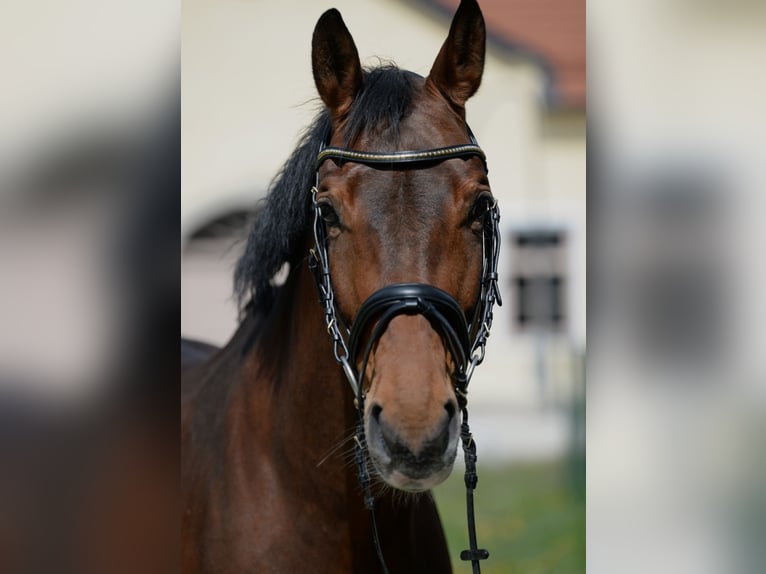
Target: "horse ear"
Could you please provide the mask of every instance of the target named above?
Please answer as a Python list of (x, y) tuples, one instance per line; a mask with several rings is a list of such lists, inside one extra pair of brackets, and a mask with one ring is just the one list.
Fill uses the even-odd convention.
[(321, 16), (316, 25), (312, 40), (312, 66), (315, 83), (321, 97), (334, 118), (345, 115), (362, 85), (363, 75), (357, 49), (353, 39), (337, 9), (330, 9)]
[(486, 33), (483, 16), (476, 0), (462, 0), (454, 17), (447, 37), (429, 73), (428, 80), (451, 102), (458, 107), (463, 107), (465, 103), (479, 88), (484, 68)]

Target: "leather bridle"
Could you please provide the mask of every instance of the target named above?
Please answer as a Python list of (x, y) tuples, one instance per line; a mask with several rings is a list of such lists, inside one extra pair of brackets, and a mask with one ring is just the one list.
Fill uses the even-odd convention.
[[(470, 549), (461, 552), (461, 559), (472, 562), (474, 574), (480, 573), (479, 561), (489, 556), (488, 551), (477, 548), (473, 511), (473, 491), (476, 486), (476, 446), (468, 428), (467, 399), (468, 385), (475, 369), (484, 360), (486, 343), (492, 325), (494, 304), (502, 305), (498, 285), (497, 265), (500, 245), (499, 210), (495, 200), (485, 213), (482, 232), (483, 264), (480, 292), (469, 322), (457, 301), (446, 292), (433, 286), (419, 283), (399, 283), (386, 286), (370, 295), (357, 311), (350, 329), (341, 323), (330, 276), (326, 228), (317, 200), (319, 185), (319, 166), (328, 159), (359, 163), (375, 168), (403, 169), (429, 167), (448, 159), (476, 157), (481, 159), (487, 172), (486, 156), (468, 128), (470, 143), (432, 149), (383, 153), (359, 151), (345, 148), (322, 145), (317, 157), (315, 186), (311, 189), (314, 214), (314, 245), (309, 254), (309, 264), (314, 276), (325, 315), (327, 330), (332, 338), (334, 357), (342, 369), (354, 393), (357, 412), (357, 426), (355, 440), (355, 455), (360, 482), (364, 491), (365, 505), (370, 510), (374, 541), (383, 572), (387, 571), (378, 539), (374, 513), (374, 500), (370, 493), (370, 480), (366, 465), (366, 445), (363, 422), (364, 400), (364, 375), (371, 352), (392, 319), (400, 315), (423, 315), (442, 337), (454, 362), (453, 385), (462, 414), (461, 441), (465, 455), (468, 521)], [(354, 366), (362, 350), (361, 368), (357, 371)], [(363, 346), (363, 340), (366, 332), (372, 333)]]

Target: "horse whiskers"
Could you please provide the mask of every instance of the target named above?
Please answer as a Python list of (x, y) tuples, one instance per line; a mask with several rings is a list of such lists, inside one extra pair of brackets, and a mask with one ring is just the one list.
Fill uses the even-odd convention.
[[(352, 434), (342, 439), (328, 450), (316, 465), (316, 468), (320, 467), (323, 463), (327, 461), (330, 457), (338, 452), (342, 447), (346, 445), (353, 440), (355, 435)], [(344, 459), (348, 452), (347, 450), (344, 454)]]
[(382, 478), (377, 472), (373, 472), (371, 475), (373, 479), (372, 482), (372, 486), (374, 490), (373, 494), (377, 498), (391, 495), (395, 496), (396, 490), (392, 486), (385, 482)]
[[(384, 480), (374, 465), (368, 451), (365, 451), (364, 456), (367, 469), (370, 479), (371, 492), (375, 499), (379, 499), (386, 498), (390, 500), (393, 506), (402, 506), (415, 500), (423, 496), (428, 496), (428, 492), (410, 492), (397, 489), (393, 487)], [(317, 465), (318, 467), (334, 454), (338, 454), (343, 460), (343, 467), (356, 470), (356, 452), (353, 445), (339, 453), (338, 452), (342, 447), (352, 441), (355, 435), (352, 434), (342, 440), (334, 446), (329, 451)]]
[(394, 488), (387, 484), (383, 483), (381, 486), (381, 495), (387, 494), (391, 501), (392, 506), (403, 506), (414, 501), (427, 494), (428, 491), (418, 492), (414, 492), (406, 491)]
[(371, 483), (372, 494), (376, 499), (386, 497), (390, 500), (393, 506), (405, 505), (416, 501), (422, 497), (433, 497), (430, 490), (418, 492), (406, 491), (396, 488), (387, 483), (373, 465), (368, 454), (367, 461)]
[[(428, 492), (413, 492), (400, 490), (387, 483), (375, 466), (368, 450), (364, 449), (364, 460), (370, 481), (371, 493), (375, 498), (388, 498), (396, 506), (406, 504), (415, 500), (422, 496), (428, 496)], [(353, 442), (356, 436), (354, 428), (349, 435), (339, 441), (327, 451), (321, 460), (316, 465), (316, 469), (334, 455), (342, 461), (344, 468), (357, 472), (356, 463), (356, 445), (352, 444), (344, 450), (343, 447)]]

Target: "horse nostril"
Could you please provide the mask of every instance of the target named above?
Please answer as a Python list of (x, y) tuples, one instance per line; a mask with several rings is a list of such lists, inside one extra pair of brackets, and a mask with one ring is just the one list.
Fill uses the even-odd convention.
[(371, 409), (370, 416), (370, 428), (372, 432), (377, 434), (382, 440), (384, 447), (390, 452), (399, 447), (400, 442), (396, 431), (386, 423), (386, 421), (382, 419), (382, 407), (378, 405), (374, 405)]
[(383, 408), (379, 404), (375, 404), (370, 408), (369, 429), (371, 435), (368, 440), (382, 439), (382, 443), (385, 449), (390, 452), (397, 442), (395, 434), (381, 418)]
[(448, 418), (447, 421), (448, 423), (452, 420), (456, 413), (456, 406), (454, 402), (450, 400), (445, 403), (444, 407), (447, 413)]
[(371, 409), (371, 415), (374, 420), (379, 423), (380, 421), (380, 415), (382, 411), (382, 407), (378, 404), (374, 404)]

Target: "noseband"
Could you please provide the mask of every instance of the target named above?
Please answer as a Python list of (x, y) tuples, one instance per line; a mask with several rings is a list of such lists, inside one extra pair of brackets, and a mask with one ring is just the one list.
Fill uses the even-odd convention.
[[(461, 552), (461, 559), (472, 562), (474, 574), (480, 573), (479, 561), (489, 556), (487, 550), (477, 549), (473, 511), (473, 494), (477, 481), (475, 468), (476, 448), (468, 426), (467, 403), (468, 385), (475, 369), (484, 360), (486, 343), (492, 325), (494, 304), (502, 305), (499, 292), (497, 268), (500, 243), (498, 206), (496, 200), (485, 214), (482, 239), (483, 259), (480, 293), (474, 305), (471, 320), (467, 319), (459, 303), (448, 293), (431, 285), (416, 283), (401, 283), (385, 286), (368, 297), (357, 311), (350, 329), (341, 324), (330, 277), (326, 229), (316, 197), (319, 189), (319, 168), (326, 159), (359, 163), (375, 168), (401, 169), (430, 167), (448, 159), (480, 157), (487, 172), (486, 156), (468, 128), (471, 143), (432, 149), (383, 153), (366, 152), (337, 147), (321, 147), (318, 154), (315, 186), (311, 189), (314, 214), (314, 246), (310, 251), (309, 264), (316, 282), (328, 332), (332, 338), (334, 357), (341, 366), (354, 393), (358, 416), (355, 453), (360, 482), (364, 491), (365, 504), (370, 510), (374, 542), (383, 571), (387, 571), (378, 539), (374, 513), (374, 500), (370, 493), (370, 480), (366, 465), (363, 418), (364, 404), (364, 375), (372, 349), (395, 317), (401, 315), (423, 315), (442, 337), (454, 362), (453, 385), (462, 414), (461, 439), (465, 456), (468, 518), (470, 550)], [(361, 368), (357, 371), (354, 366), (362, 349)], [(364, 344), (363, 339), (366, 332), (372, 333)]]

